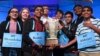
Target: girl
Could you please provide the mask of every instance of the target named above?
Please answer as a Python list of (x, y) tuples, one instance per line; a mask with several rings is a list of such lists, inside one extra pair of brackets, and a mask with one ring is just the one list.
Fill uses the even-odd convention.
[[(5, 34), (4, 36), (5, 33), (12, 34), (22, 34), (22, 24), (19, 19), (18, 16), (18, 9), (14, 8), (11, 8), (8, 13), (8, 15), (6, 19), (6, 21), (3, 21), (0, 26), (0, 35), (2, 42), (3, 45), (4, 43), (3, 44), (4, 39), (3, 41)], [(21, 56), (21, 47), (19, 48), (12, 47), (8, 47), (2, 46), (2, 52), (3, 56), (10, 56), (8, 55), (13, 56), (15, 55), (10, 55), (10, 51), (12, 50), (16, 52), (17, 54), (17, 56)], [(18, 44), (17, 42), (15, 45)], [(6, 36), (7, 36), (7, 35), (6, 34)], [(9, 38), (8, 37), (8, 39), (9, 39)], [(11, 40), (10, 39), (10, 41), (11, 41)]]

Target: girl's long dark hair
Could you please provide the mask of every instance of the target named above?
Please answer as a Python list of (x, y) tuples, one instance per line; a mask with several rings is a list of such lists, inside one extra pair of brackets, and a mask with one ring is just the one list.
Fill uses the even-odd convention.
[[(9, 14), (10, 14), (12, 9), (13, 9), (15, 8), (11, 8), (8, 12), (8, 14), (6, 18), (6, 21), (10, 21), (10, 17)], [(18, 15), (17, 21), (20, 21), (21, 20)], [(16, 7), (15, 9), (17, 9)]]

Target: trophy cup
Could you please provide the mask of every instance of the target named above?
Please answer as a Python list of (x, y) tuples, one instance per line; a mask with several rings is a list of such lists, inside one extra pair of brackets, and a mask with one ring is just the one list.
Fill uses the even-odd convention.
[(47, 46), (56, 45), (58, 45), (57, 33), (58, 31), (58, 21), (60, 20), (56, 19), (49, 19), (47, 20), (48, 24), (48, 28), (47, 31), (49, 35), (49, 37), (45, 40), (47, 40), (46, 43)]

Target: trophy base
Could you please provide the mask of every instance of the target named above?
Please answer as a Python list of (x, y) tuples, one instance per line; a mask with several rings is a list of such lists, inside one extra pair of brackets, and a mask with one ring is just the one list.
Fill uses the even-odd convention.
[(54, 45), (58, 45), (58, 39), (56, 38), (47, 38), (46, 44), (47, 46)]

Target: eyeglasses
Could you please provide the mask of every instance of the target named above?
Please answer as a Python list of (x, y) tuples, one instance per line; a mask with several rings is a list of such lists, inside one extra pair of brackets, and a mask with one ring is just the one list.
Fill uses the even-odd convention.
[(18, 11), (11, 11), (11, 13), (18, 13)]

